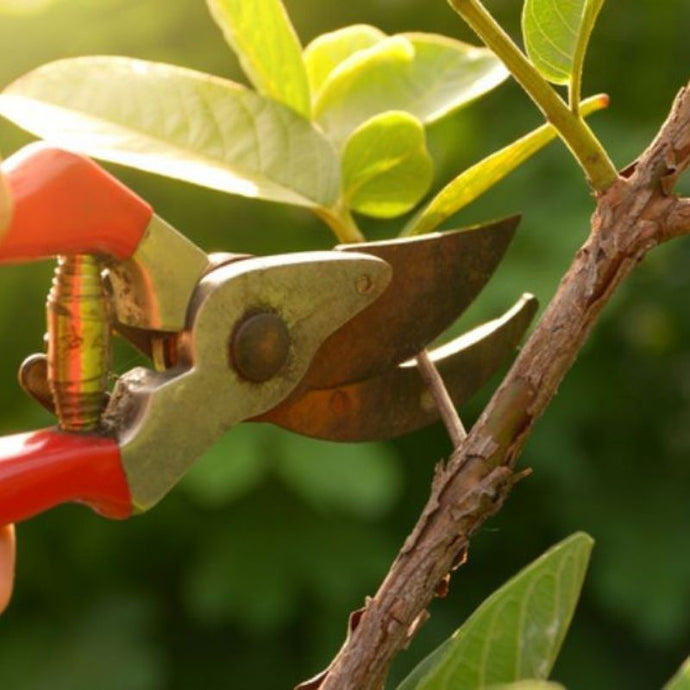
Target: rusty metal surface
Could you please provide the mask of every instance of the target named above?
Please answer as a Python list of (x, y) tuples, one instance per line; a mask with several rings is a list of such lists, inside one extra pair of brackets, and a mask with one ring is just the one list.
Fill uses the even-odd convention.
[[(411, 432), (436, 420), (438, 415), (431, 397), (414, 363), (410, 362), (394, 368), (386, 373), (356, 383), (307, 392), (254, 419), (258, 421), (270, 422), (304, 435), (338, 441), (359, 441), (387, 439)], [(482, 387), (515, 350), (537, 309), (537, 300), (530, 295), (525, 295), (506, 314), (467, 333), (430, 353), (456, 406), (460, 405)]]
[(159, 331), (176, 332), (184, 329), (189, 300), (199, 280), (209, 267), (209, 256), (161, 218), (154, 214), (141, 241), (130, 259), (111, 263), (108, 273), (113, 299), (116, 321), (126, 327)]
[[(376, 299), (388, 285), (392, 271), (384, 261), (365, 254), (346, 254), (339, 252), (309, 252), (238, 261), (215, 269), (202, 279), (190, 305), (188, 330), (180, 337), (178, 365), (161, 373), (140, 367), (127, 372), (118, 381), (104, 416), (104, 424), (117, 438), (135, 509), (141, 511), (149, 508), (171, 489), (184, 473), (225, 430), (249, 417), (263, 413), (285, 399), (302, 379), (316, 350), (327, 336)], [(238, 325), (246, 323), (247, 315), (265, 311), (280, 317), (287, 329), (289, 338), (288, 358), (273, 377), (261, 382), (250, 381), (237, 370), (228, 350)]]
[(316, 354), (300, 389), (327, 388), (363, 380), (384, 372), (414, 355), (447, 329), (470, 304), (488, 281), (505, 253), (519, 222), (519, 216), (514, 216), (496, 222), (463, 230), (431, 234), (416, 238), (340, 246), (335, 249), (345, 252), (363, 252), (383, 259), (393, 267), (393, 277), (387, 290), (379, 299), (329, 337)]
[[(311, 252), (259, 258), (231, 257), (214, 262), (191, 293), (184, 329), (163, 339), (158, 320), (148, 321), (143, 328), (119, 320), (118, 330), (153, 356), (159, 371), (137, 367), (119, 378), (101, 422), (118, 440), (135, 508), (140, 512), (153, 506), (224, 431), (247, 418), (270, 421), (303, 434), (338, 440), (367, 440), (397, 436), (434, 421), (437, 413), (414, 365), (403, 364), (447, 328), (473, 300), (493, 274), (513, 236), (519, 218), (514, 217), (479, 227), (416, 238), (340, 247), (330, 252)], [(485, 382), (516, 347), (537, 305), (533, 298), (526, 298), (504, 317), (432, 353), (457, 405)], [(173, 299), (170, 313), (180, 320), (179, 300)], [(254, 329), (257, 314), (264, 320)], [(192, 272), (202, 272), (201, 260)], [(168, 354), (155, 354), (162, 347)]]

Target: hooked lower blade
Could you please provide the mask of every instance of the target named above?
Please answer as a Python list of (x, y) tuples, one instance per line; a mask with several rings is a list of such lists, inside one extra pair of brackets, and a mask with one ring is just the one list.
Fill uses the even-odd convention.
[(521, 216), (517, 215), (502, 220), (461, 230), (430, 234), (425, 236), (369, 243), (337, 246), (336, 250), (369, 254), (384, 260), (393, 267), (393, 276), (388, 288), (377, 300), (330, 336), (318, 350), (299, 390), (330, 388), (371, 378), (414, 356), (448, 328), (472, 302), (493, 274), (511, 241)]
[[(318, 438), (341, 441), (367, 441), (388, 439), (410, 432), (434, 422), (439, 416), (430, 394), (414, 362), (407, 362), (385, 373), (357, 383), (306, 392), (300, 397), (289, 400), (255, 420), (270, 422), (298, 433)], [(483, 386), (516, 348), (537, 310), (538, 304), (536, 298), (526, 294), (503, 316), (480, 326), (431, 352), (430, 355), (443, 379), (455, 405), (459, 406)]]

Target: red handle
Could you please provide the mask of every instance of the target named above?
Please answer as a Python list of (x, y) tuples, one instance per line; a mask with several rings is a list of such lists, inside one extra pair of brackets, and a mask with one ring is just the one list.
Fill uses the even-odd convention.
[(51, 429), (0, 437), (0, 525), (23, 520), (64, 502), (83, 502), (99, 514), (112, 518), (120, 519), (129, 517), (132, 513), (131, 496), (121, 463), (119, 447), (114, 440), (102, 437), (71, 434)]
[(120, 259), (129, 258), (137, 247), (152, 217), (152, 207), (89, 158), (40, 143), (25, 147), (5, 161), (2, 165), (14, 203), (14, 211), (8, 228), (0, 243), (0, 261), (5, 263), (44, 258), (58, 254), (107, 254)]

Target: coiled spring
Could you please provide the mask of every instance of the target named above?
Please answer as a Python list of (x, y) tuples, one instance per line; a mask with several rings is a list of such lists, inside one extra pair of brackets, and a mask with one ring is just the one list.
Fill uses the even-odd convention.
[(67, 431), (90, 431), (98, 428), (102, 412), (107, 401), (107, 387), (111, 355), (111, 337), (108, 304), (101, 277), (101, 267), (97, 258), (90, 255), (60, 256), (47, 302), (47, 377), (60, 427)]

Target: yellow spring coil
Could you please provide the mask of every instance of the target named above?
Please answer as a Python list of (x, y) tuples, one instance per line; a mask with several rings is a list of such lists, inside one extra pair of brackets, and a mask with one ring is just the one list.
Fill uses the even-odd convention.
[(98, 428), (105, 404), (111, 353), (108, 305), (101, 278), (101, 268), (97, 259), (89, 255), (58, 256), (58, 263), (47, 302), (47, 375), (61, 429), (68, 431), (91, 431)]

